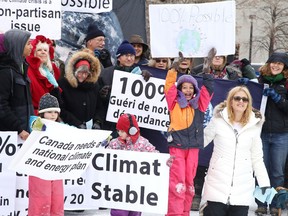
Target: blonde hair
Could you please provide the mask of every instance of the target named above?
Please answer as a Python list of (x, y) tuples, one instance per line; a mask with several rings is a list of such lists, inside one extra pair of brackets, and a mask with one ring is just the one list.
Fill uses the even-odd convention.
[(229, 119), (232, 124), (235, 120), (235, 116), (234, 111), (232, 107), (232, 102), (233, 98), (237, 92), (243, 91), (247, 96), (248, 100), (247, 107), (242, 116), (240, 120), (240, 122), (243, 126), (247, 124), (250, 118), (250, 116), (252, 112), (252, 97), (247, 87), (245, 86), (239, 86), (232, 88), (228, 93), (227, 100), (226, 98), (226, 103), (228, 114)]
[[(152, 58), (154, 59), (150, 59), (148, 63), (148, 66), (153, 67), (155, 67), (156, 63), (156, 58)], [(171, 66), (171, 62), (170, 58), (158, 58), (161, 59), (167, 59), (167, 65), (165, 69), (167, 69), (168, 70)]]
[[(272, 76), (272, 72), (270, 67), (270, 63), (266, 63), (266, 64), (262, 66), (259, 68), (259, 72), (260, 72), (262, 76)], [(285, 63), (284, 66), (284, 68), (282, 72), (280, 73), (283, 73), (284, 77), (284, 78), (288, 78), (288, 68), (285, 67)]]
[(45, 65), (54, 76), (54, 73), (51, 60), (50, 58), (49, 49), (49, 44), (45, 43), (47, 42), (42, 43), (40, 40), (36, 46), (34, 54), (34, 56), (36, 56), (36, 52), (40, 49), (47, 49), (47, 62), (45, 63), (41, 63), (39, 67), (39, 70), (42, 75), (46, 77), (46, 72), (43, 68), (43, 65), (44, 67)]

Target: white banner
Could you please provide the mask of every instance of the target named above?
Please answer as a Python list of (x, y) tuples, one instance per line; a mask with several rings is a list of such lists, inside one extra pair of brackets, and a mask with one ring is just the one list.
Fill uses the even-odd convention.
[(23, 0), (21, 1), (12, 1), (1, 1), (0, 14), (0, 32), (4, 32), (10, 29), (18, 29), (25, 30), (31, 32), (31, 39), (35, 38), (38, 34), (44, 35), (51, 39), (61, 39), (61, 15), (62, 17), (61, 8), (61, 1), (57, 0), (51, 0), (33, 1)]
[(113, 0), (88, 0), (90, 1), (84, 0), (77, 0), (79, 1), (71, 0), (61, 0), (62, 4), (62, 10), (65, 11), (72, 11), (86, 13), (96, 13), (109, 12), (112, 10)]
[[(166, 164), (170, 154), (137, 152), (114, 150), (110, 150), (102, 148), (97, 148), (94, 157), (89, 159), (93, 161), (79, 178), (67, 179), (63, 180), (64, 188), (64, 193), (65, 209), (96, 209), (100, 207), (127, 209), (158, 214), (164, 214), (167, 212), (168, 196), (169, 174), (169, 168)], [(2, 165), (2, 169), (0, 173), (0, 203), (1, 215), (11, 215), (26, 216), (28, 212), (28, 182), (27, 175), (13, 172), (7, 168), (12, 158), (12, 153), (16, 153), (13, 146), (21, 145), (17, 139), (17, 132), (0, 132), (0, 147), (1, 151), (0, 158), (0, 162)], [(4, 152), (7, 151), (8, 155)], [(26, 142), (23, 147), (27, 144)]]
[(116, 122), (122, 113), (128, 113), (136, 115), (137, 120), (140, 127), (156, 130), (162, 131), (166, 131), (170, 123), (169, 118), (167, 104), (164, 93), (164, 88), (165, 80), (151, 77), (147, 83), (141, 75), (133, 74), (121, 71), (115, 70), (113, 77), (113, 81), (110, 100), (107, 114), (106, 119), (107, 121)]
[(24, 173), (28, 175), (32, 175), (47, 180), (52, 180), (70, 178), (78, 178), (88, 167), (98, 147), (100, 142), (106, 139), (110, 135), (111, 131), (97, 130), (86, 130), (80, 129), (63, 124), (43, 119), (46, 126), (46, 131), (41, 132), (39, 131), (33, 131), (25, 142), (20, 150), (16, 155), (11, 164), (11, 169)]
[(8, 167), (11, 161), (15, 156), (16, 153), (22, 145), (23, 141), (19, 137), (16, 132), (2, 132), (1, 130), (0, 135), (0, 206), (1, 212), (0, 210), (1, 215), (17, 215), (21, 216), (27, 215), (27, 204), (28, 198), (27, 200), (28, 195), (27, 188), (28, 187), (27, 182), (27, 176), (22, 176), (24, 175), (15, 172), (8, 169)]
[(153, 153), (149, 152), (140, 152), (116, 150), (104, 149), (99, 149), (92, 161), (92, 166), (94, 170), (95, 176), (89, 184), (91, 188), (89, 191), (90, 205), (93, 201), (99, 206), (103, 207), (129, 210), (154, 213), (157, 214), (167, 214), (169, 179), (169, 168), (166, 164), (170, 154)]
[(217, 51), (217, 55), (226, 55), (235, 53), (235, 28), (236, 10), (235, 1), (224, 1), (220, 2), (195, 4), (159, 4), (149, 5), (150, 38), (151, 40), (151, 53), (153, 57), (178, 57), (178, 52), (182, 51), (185, 57), (205, 57), (212, 47), (216, 47)]

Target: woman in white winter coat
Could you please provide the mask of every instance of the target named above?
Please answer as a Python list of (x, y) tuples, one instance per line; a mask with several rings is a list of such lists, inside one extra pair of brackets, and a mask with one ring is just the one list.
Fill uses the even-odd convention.
[(255, 188), (255, 183), (254, 174), (263, 192), (270, 187), (269, 178), (264, 164), (262, 146), (260, 135), (261, 130), (264, 120), (260, 112), (252, 108), (252, 98), (248, 89), (244, 86), (238, 86), (230, 90), (226, 100), (215, 107), (214, 113), (212, 119), (204, 130), (204, 146), (208, 145), (213, 139), (214, 143), (214, 148), (207, 175), (204, 184), (203, 199), (207, 201), (207, 205), (204, 210), (204, 216), (243, 216), (248, 215), (249, 204), (254, 201), (253, 192)]

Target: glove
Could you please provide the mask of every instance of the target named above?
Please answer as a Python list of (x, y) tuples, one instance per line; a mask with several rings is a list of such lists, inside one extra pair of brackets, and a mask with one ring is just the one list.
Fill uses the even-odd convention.
[(243, 85), (247, 85), (249, 81), (249, 79), (247, 78), (238, 78), (238, 82)]
[(37, 117), (37, 119), (33, 122), (32, 127), (33, 130), (40, 131), (45, 131), (46, 129), (46, 125), (42, 122), (41, 117)]
[(83, 123), (78, 126), (77, 127), (77, 128), (82, 129), (87, 129), (86, 124)]
[(109, 93), (110, 89), (111, 91), (111, 86), (110, 85), (106, 85), (100, 89), (99, 94), (100, 92), (100, 97), (105, 98), (106, 98)]
[(94, 54), (99, 60), (101, 53), (101, 51), (97, 49), (94, 50)]
[(280, 101), (281, 97), (281, 95), (276, 92), (273, 88), (267, 88), (263, 90), (263, 94), (264, 96), (268, 96), (271, 97), (272, 100), (276, 103), (278, 103)]
[(101, 129), (100, 124), (96, 122), (92, 125), (92, 129)]
[(170, 68), (171, 70), (173, 68), (177, 71), (179, 71), (179, 66), (184, 60), (183, 54), (180, 50), (179, 53), (179, 57), (174, 59), (174, 60)]
[(100, 52), (100, 57), (98, 57), (100, 61), (104, 68), (111, 66), (112, 66), (111, 56), (110, 52), (106, 49), (102, 49)]
[(142, 75), (145, 81), (147, 82), (150, 78), (152, 75), (149, 71), (145, 70), (143, 70), (142, 73)]
[(266, 190), (272, 188), (270, 187), (262, 187), (260, 188), (262, 192), (262, 194), (263, 196), (266, 192)]

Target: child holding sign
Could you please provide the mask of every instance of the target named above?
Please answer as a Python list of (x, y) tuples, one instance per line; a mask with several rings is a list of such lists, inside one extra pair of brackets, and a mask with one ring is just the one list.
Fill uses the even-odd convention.
[(195, 178), (198, 162), (198, 156), (199, 148), (203, 148), (204, 143), (203, 126), (204, 114), (211, 100), (213, 92), (213, 79), (211, 75), (207, 73), (207, 69), (214, 56), (216, 53), (216, 49), (211, 49), (208, 56), (204, 63), (206, 71), (203, 77), (203, 85), (200, 90), (196, 79), (190, 75), (181, 75), (177, 81), (177, 87), (175, 84), (177, 77), (177, 73), (179, 66), (183, 62), (184, 58), (181, 52), (179, 54), (179, 61), (174, 61), (172, 67), (167, 73), (164, 91), (167, 101), (170, 118), (170, 125), (168, 131), (168, 144), (170, 156), (174, 158), (171, 168), (170, 166), (169, 187), (168, 210), (167, 216), (178, 215), (190, 215), (190, 209), (195, 192), (194, 185), (194, 176)]
[[(63, 180), (44, 180), (34, 176), (29, 176), (29, 199), (28, 214), (29, 216), (44, 215), (51, 215), (64, 216), (64, 197)], [(30, 124), (33, 130), (38, 130), (43, 131), (46, 129), (45, 125), (41, 122), (41, 118), (48, 119), (48, 120), (60, 122), (59, 116), (60, 112), (59, 104), (57, 98), (47, 93), (40, 98), (39, 107), (38, 111), (39, 117), (33, 116), (30, 119)]]
[[(117, 123), (116, 126), (117, 132), (118, 130), (119, 137), (112, 140), (110, 142), (107, 147), (109, 149), (115, 149), (131, 151), (146, 152), (158, 152), (152, 144), (146, 139), (140, 135), (140, 130), (136, 119), (134, 115), (128, 114), (122, 114), (119, 118)], [(110, 211), (111, 216), (141, 216), (141, 212), (132, 211), (126, 210), (115, 209), (111, 209), (111, 213)]]

